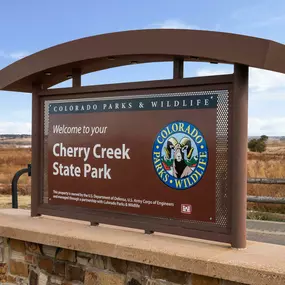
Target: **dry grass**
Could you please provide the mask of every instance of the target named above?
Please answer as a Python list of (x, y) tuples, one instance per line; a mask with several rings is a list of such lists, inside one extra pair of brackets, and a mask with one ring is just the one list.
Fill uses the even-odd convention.
[(276, 221), (281, 222), (285, 222), (285, 214), (276, 213), (266, 212), (256, 211), (250, 210), (249, 212), (248, 210), (247, 217), (249, 219), (259, 220)]
[[(261, 154), (249, 153), (248, 158), (248, 177), (252, 178), (256, 177), (257, 178), (285, 178), (285, 155), (281, 155)], [(281, 197), (285, 195), (285, 185), (270, 185), (248, 184), (248, 194), (251, 195), (264, 196)]]
[[(26, 168), (29, 163), (31, 163), (31, 149), (13, 148), (0, 148), (0, 194), (11, 194), (11, 185), (12, 179), (16, 172), (23, 168)], [(19, 190), (21, 194), (29, 194), (30, 190), (30, 178), (26, 175), (22, 175), (19, 181)]]
[[(268, 144), (266, 152), (260, 154), (258, 153), (253, 153), (249, 152), (248, 157), (248, 177), (265, 178), (285, 178), (285, 142), (272, 142)], [(248, 195), (262, 196), (281, 197), (285, 197), (285, 185), (272, 185), (248, 184)], [(248, 203), (248, 209), (251, 210), (265, 212), (273, 212), (278, 213), (285, 214), (285, 205), (260, 204)]]
[[(11, 185), (12, 179), (16, 172), (24, 168), (26, 168), (29, 163), (31, 163), (31, 149), (26, 148), (6, 147), (0, 147), (0, 208), (12, 208), (11, 197)], [(30, 200), (31, 178), (26, 174), (21, 176), (18, 182), (19, 199), (18, 200), (19, 207), (26, 209), (30, 208)]]
[[(19, 208), (24, 209), (30, 209), (31, 202), (31, 198), (30, 195), (25, 195), (27, 196), (19, 196), (18, 199), (18, 204)], [(12, 208), (12, 206), (11, 195), (0, 195), (0, 208)]]
[[(268, 145), (266, 152), (262, 153), (256, 153), (248, 152), (248, 177), (269, 178), (285, 178), (285, 143), (272, 143)], [(248, 185), (248, 195), (260, 195), (277, 197), (284, 196), (285, 192), (285, 186), (279, 185)]]

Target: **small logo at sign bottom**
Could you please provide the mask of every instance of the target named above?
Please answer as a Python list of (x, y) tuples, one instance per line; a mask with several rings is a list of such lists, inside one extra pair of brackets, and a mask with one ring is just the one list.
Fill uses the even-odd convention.
[(192, 206), (189, 204), (182, 204), (181, 207), (181, 213), (187, 214), (191, 214), (192, 212)]

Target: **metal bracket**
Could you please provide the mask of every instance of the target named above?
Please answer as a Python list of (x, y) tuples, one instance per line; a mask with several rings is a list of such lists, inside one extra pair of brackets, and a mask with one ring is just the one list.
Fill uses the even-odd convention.
[(27, 168), (22, 169), (17, 172), (16, 173), (13, 178), (12, 181), (12, 208), (18, 208), (18, 181), (22, 174), (28, 173), (28, 176), (31, 176), (31, 164), (29, 164)]

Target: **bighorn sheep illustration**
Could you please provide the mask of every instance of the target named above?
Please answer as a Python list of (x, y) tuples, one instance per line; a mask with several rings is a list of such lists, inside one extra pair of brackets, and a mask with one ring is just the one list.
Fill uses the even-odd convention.
[(165, 149), (164, 147), (165, 152), (165, 156), (163, 162), (167, 169), (171, 169), (172, 173), (171, 173), (174, 177), (181, 178), (186, 177), (192, 173), (192, 167), (194, 167), (197, 161), (196, 158), (191, 159), (194, 149), (191, 145), (191, 140), (187, 137), (183, 137), (179, 143), (175, 137), (170, 137), (167, 142)]

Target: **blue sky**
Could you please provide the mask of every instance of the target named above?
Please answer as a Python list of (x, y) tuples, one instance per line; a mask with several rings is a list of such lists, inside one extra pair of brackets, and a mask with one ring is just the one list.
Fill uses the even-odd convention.
[[(237, 1), (219, 0), (214, 1), (210, 0), (193, 1), (189, 0), (146, 0), (142, 1), (130, 0), (61, 0), (37, 1), (8, 0), (0, 3), (0, 69), (25, 56), (54, 45), (79, 38), (99, 34), (127, 30), (153, 28), (183, 28), (209, 30), (236, 33), (271, 39), (285, 44), (285, 0), (270, 1), (266, 0), (241, 0)], [(249, 131), (249, 135), (285, 135), (285, 75), (256, 69), (250, 69)], [(6, 92), (0, 91), (0, 133), (30, 133), (31, 111), (31, 94)], [(172, 66), (170, 62), (161, 64), (149, 64), (117, 68), (94, 73), (84, 76), (83, 81), (84, 85), (172, 78)], [(205, 75), (227, 73), (232, 72), (232, 67), (227, 65), (220, 65), (186, 63), (185, 68), (185, 76)], [(71, 82), (65, 82), (59, 86), (69, 86)]]

